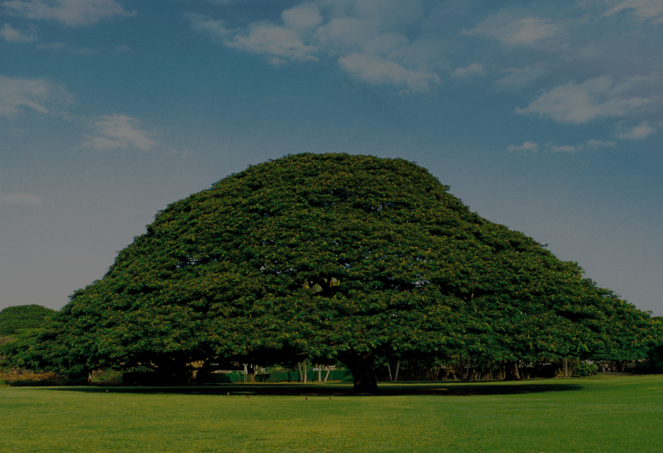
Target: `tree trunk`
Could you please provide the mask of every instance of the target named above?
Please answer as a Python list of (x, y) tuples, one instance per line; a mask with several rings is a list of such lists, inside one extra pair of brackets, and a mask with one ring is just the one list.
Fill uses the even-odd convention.
[(330, 365), (329, 367), (328, 365), (326, 375), (324, 381), (326, 383), (328, 379), (331, 369)]
[(339, 360), (349, 368), (352, 373), (354, 382), (354, 393), (378, 393), (377, 378), (374, 367), (373, 362), (372, 352), (354, 353), (349, 351), (339, 354)]
[(463, 370), (462, 379), (461, 377), (462, 382), (469, 382), (471, 375), (470, 370), (471, 360), (471, 359), (468, 355), (467, 364)]
[(394, 381), (397, 381), (398, 379), (399, 370), (400, 364), (400, 358), (397, 362), (396, 367), (394, 378)]
[(317, 368), (318, 366), (318, 381), (319, 383), (322, 382), (322, 374), (321, 376), (322, 371), (321, 367), (318, 363)]
[(389, 375), (389, 379), (392, 383), (393, 382), (393, 378), (390, 365), (388, 362), (387, 365)]
[(299, 378), (299, 382), (304, 382), (303, 379), (301, 367), (301, 362), (299, 363), (298, 364)]
[(567, 378), (569, 377), (568, 360), (566, 357), (564, 360), (564, 377)]
[(506, 373), (505, 380), (509, 381), (516, 380), (521, 380), (519, 373), (517, 363), (519, 362), (507, 362), (506, 365)]
[(259, 365), (249, 364), (248, 369), (249, 378), (249, 382), (253, 382), (252, 383), (256, 382), (255, 378), (259, 370)]

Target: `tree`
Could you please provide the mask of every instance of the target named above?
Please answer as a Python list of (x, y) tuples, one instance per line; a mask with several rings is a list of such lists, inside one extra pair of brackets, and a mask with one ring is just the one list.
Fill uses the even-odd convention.
[(8, 307), (0, 311), (0, 336), (12, 336), (22, 329), (28, 329), (43, 328), (57, 311), (35, 304), (23, 305)]
[(29, 305), (11, 306), (0, 311), (0, 367), (17, 366), (29, 366), (32, 362), (24, 360), (30, 353), (39, 336), (46, 328), (56, 311), (36, 304)]
[[(596, 349), (623, 345), (603, 337), (606, 301), (595, 287), (586, 283), (577, 264), (560, 261), (534, 240), (474, 214), (423, 168), (404, 160), (340, 154), (299, 154), (253, 166), (218, 182), (210, 188), (167, 206), (132, 244), (122, 250), (104, 277), (74, 294), (58, 316), (58, 322), (41, 340), (39, 352), (55, 368), (95, 368), (148, 366), (184, 379), (192, 362), (232, 357), (241, 363), (297, 363), (307, 359), (326, 365), (339, 360), (352, 371), (357, 392), (378, 391), (373, 361), (412, 356), (442, 360), (460, 356), (469, 364), (482, 360), (513, 363), (545, 357), (590, 356)], [(647, 343), (646, 333), (632, 327), (647, 315), (622, 302), (614, 316), (623, 318), (623, 336)]]

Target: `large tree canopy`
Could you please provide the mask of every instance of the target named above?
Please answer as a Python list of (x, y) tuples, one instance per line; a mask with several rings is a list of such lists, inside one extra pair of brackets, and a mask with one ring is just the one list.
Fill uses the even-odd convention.
[(468, 362), (487, 359), (508, 362), (591, 356), (633, 358), (649, 341), (649, 316), (583, 278), (577, 263), (560, 261), (536, 241), (473, 213), (425, 169), (404, 160), (340, 154), (299, 154), (253, 166), (218, 182), (210, 188), (167, 206), (132, 244), (121, 251), (104, 278), (73, 294), (50, 333), (43, 338), (42, 353), (58, 368), (99, 368), (147, 364), (173, 374), (195, 361), (230, 358), (264, 364), (313, 358), (321, 362), (340, 360), (352, 370), (357, 391), (375, 391), (377, 387), (373, 365), (375, 357), (464, 357)]

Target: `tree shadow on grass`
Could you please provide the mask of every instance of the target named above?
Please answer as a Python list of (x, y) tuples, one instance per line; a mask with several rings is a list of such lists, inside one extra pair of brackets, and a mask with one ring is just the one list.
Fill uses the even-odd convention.
[[(235, 384), (218, 384), (199, 386), (160, 387), (154, 386), (112, 386), (52, 387), (42, 389), (50, 391), (65, 391), (89, 393), (116, 393), (153, 395), (164, 394), (202, 395), (266, 396), (372, 396), (368, 394), (354, 394), (352, 384), (295, 384), (261, 383)], [(475, 396), (531, 394), (550, 392), (563, 392), (581, 390), (583, 385), (551, 381), (538, 381), (467, 383), (440, 381), (442, 382), (410, 383), (383, 383), (379, 385), (379, 392), (374, 396)]]

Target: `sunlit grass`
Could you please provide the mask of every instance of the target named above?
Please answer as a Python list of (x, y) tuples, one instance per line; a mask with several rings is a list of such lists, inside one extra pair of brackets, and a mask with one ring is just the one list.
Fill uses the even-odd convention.
[(82, 388), (0, 388), (0, 452), (104, 452), (108, 451), (211, 452), (482, 452), (663, 452), (663, 376), (636, 376), (478, 384), (440, 383), (381, 385), (383, 396), (351, 396), (348, 385), (240, 385), (199, 388), (162, 389)]

